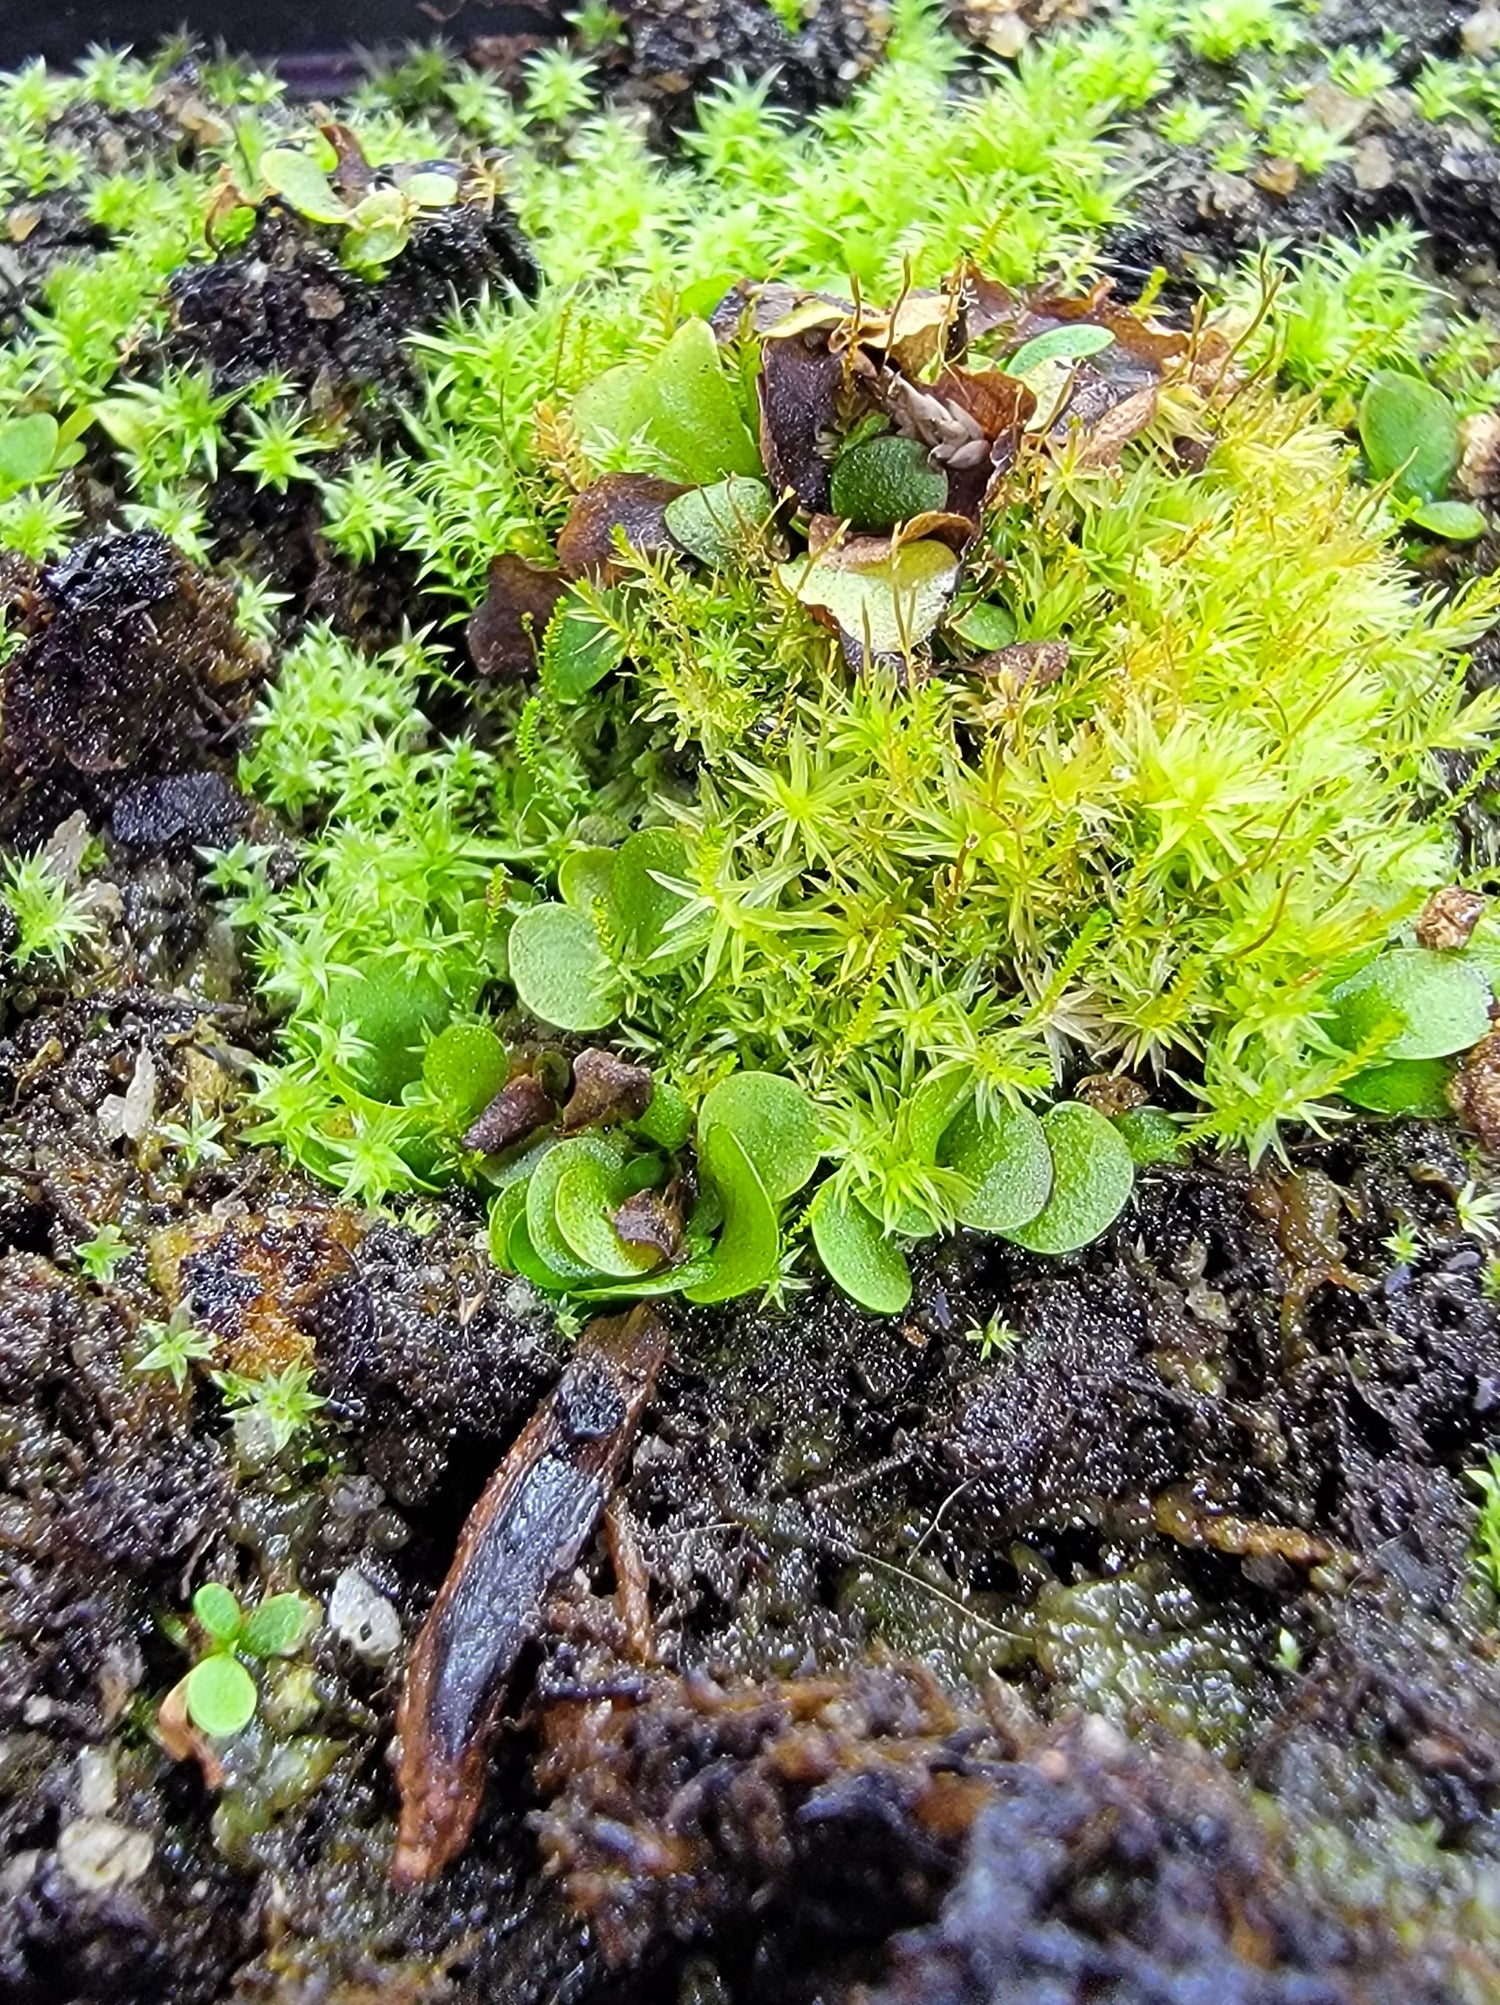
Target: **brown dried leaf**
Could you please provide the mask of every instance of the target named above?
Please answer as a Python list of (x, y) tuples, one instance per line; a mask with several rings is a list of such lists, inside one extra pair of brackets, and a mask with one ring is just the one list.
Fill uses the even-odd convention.
[(682, 484), (646, 474), (624, 472), (605, 475), (577, 496), (558, 540), (558, 555), (563, 574), (569, 580), (586, 577), (610, 583), (620, 576), (618, 537), (633, 548), (648, 552), (674, 549), (663, 514), (668, 503), (686, 490)]
[(636, 1119), (646, 1111), (653, 1093), (652, 1074), (647, 1067), (629, 1062), (602, 1048), (588, 1047), (573, 1060), (573, 1090), (562, 1113), (563, 1134), (577, 1133), (580, 1129)]
[(1418, 946), (1432, 950), (1454, 950), (1466, 947), (1488, 902), (1482, 895), (1458, 886), (1447, 886), (1431, 894), (1416, 922), (1415, 935)]
[(486, 596), (471, 616), (465, 630), (470, 656), (479, 675), (499, 681), (521, 681), (536, 668), (539, 645), (557, 604), (568, 588), (561, 572), (540, 567), (513, 553), (505, 553), (490, 562)]
[(195, 1323), (218, 1338), (222, 1347), (217, 1362), (249, 1376), (262, 1377), (313, 1360), (317, 1313), (329, 1284), (354, 1270), (360, 1230), (352, 1214), (336, 1207), (277, 1206), (220, 1220), (206, 1214), (162, 1228), (150, 1241), (148, 1253), (153, 1283), (171, 1308), (190, 1300)]
[(794, 335), (768, 339), (763, 343), (757, 387), (760, 410), (760, 453), (774, 492), (779, 496), (790, 490), (804, 509), (826, 511), (829, 501), (830, 466), (821, 449), (820, 440), (835, 426), (838, 414), (838, 395), (845, 371), (842, 359), (829, 351), (823, 338)]
[(1460, 1121), (1477, 1136), (1488, 1151), (1500, 1150), (1500, 1030), (1493, 1030), (1471, 1048), (1447, 1085), (1448, 1099)]
[(553, 1123), (557, 1114), (556, 1104), (540, 1080), (528, 1073), (512, 1079), (478, 1116), (462, 1137), (464, 1148), (483, 1154), (496, 1154)]
[(329, 178), (336, 192), (351, 205), (370, 189), (377, 177), (368, 162), (360, 139), (350, 127), (340, 122), (329, 121), (318, 128), (336, 154), (336, 164)]
[(1042, 688), (1057, 682), (1068, 667), (1070, 648), (1066, 641), (1031, 641), (1019, 641), (961, 664), (966, 671), (984, 678), (1003, 693), (1013, 695), (1026, 688)]
[[(1113, 466), (1127, 444), (1150, 426), (1156, 415), (1160, 395), (1156, 384), (1147, 384), (1106, 409), (1092, 424), (1088, 424), (1077, 454), (1077, 464), (1084, 467)], [(1078, 422), (1070, 401), (1062, 422), (1064, 428)]]
[(158, 1706), (156, 1720), (158, 1736), (163, 1750), (172, 1761), (197, 1760), (206, 1789), (213, 1791), (221, 1787), (225, 1778), (225, 1770), (208, 1738), (193, 1725), (187, 1707), (187, 1678), (183, 1677), (164, 1697)]
[(676, 1260), (681, 1253), (684, 1235), (684, 1221), (679, 1184), (675, 1181), (663, 1192), (643, 1191), (632, 1196), (611, 1216), (611, 1223), (617, 1235), (626, 1245), (658, 1251), (666, 1263)]

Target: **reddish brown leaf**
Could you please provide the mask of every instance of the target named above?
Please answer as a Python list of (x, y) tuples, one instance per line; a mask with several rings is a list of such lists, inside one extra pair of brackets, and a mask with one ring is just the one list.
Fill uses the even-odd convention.
[(466, 640), (475, 668), (483, 677), (501, 681), (520, 681), (535, 669), (539, 645), (558, 602), (568, 587), (560, 572), (536, 566), (512, 552), (491, 560), (486, 597), (472, 614), (466, 628)]
[(767, 339), (762, 345), (758, 385), (761, 455), (774, 492), (779, 496), (791, 490), (803, 508), (822, 512), (829, 505), (830, 464), (822, 449), (822, 441), (836, 424), (838, 395), (844, 372), (843, 358), (829, 352), (824, 335), (810, 334)]
[(686, 490), (682, 484), (645, 474), (625, 472), (605, 475), (576, 497), (557, 544), (563, 576), (571, 580), (585, 577), (610, 583), (619, 576), (619, 538), (634, 549), (651, 552), (675, 548), (664, 522), (666, 505)]
[(1068, 666), (1070, 651), (1067, 641), (1018, 641), (962, 663), (966, 671), (984, 678), (1006, 693), (1013, 694), (1027, 687), (1046, 687), (1060, 679)]
[(1416, 922), (1415, 935), (1418, 945), (1431, 950), (1456, 950), (1467, 946), (1488, 902), (1483, 895), (1456, 885), (1440, 888), (1429, 897)]
[(562, 1114), (563, 1133), (572, 1134), (584, 1128), (634, 1120), (646, 1111), (653, 1092), (652, 1074), (647, 1067), (629, 1062), (602, 1048), (589, 1047), (573, 1060), (573, 1089)]
[(657, 1251), (669, 1262), (677, 1259), (683, 1244), (684, 1224), (679, 1185), (675, 1180), (664, 1192), (644, 1191), (630, 1197), (611, 1217), (611, 1224), (621, 1240), (628, 1245)]
[(484, 1154), (498, 1153), (553, 1123), (557, 1114), (556, 1105), (540, 1080), (530, 1074), (522, 1074), (508, 1082), (470, 1126), (463, 1136), (463, 1147)]
[(320, 125), (319, 130), (336, 154), (336, 165), (330, 177), (334, 189), (346, 202), (355, 203), (372, 186), (376, 177), (368, 162), (361, 142), (356, 133), (345, 124), (332, 121)]

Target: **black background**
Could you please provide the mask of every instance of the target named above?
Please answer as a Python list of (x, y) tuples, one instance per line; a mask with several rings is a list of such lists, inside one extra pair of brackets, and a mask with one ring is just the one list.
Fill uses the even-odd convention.
[(53, 0), (0, 0), (0, 69), (39, 55), (56, 64), (71, 63), (93, 42), (131, 46), (144, 55), (163, 37), (185, 28), (204, 41), (222, 41), (229, 49), (258, 55), (334, 53), (352, 48), (377, 48), (439, 37), (460, 45), (474, 36), (544, 30), (552, 9), (530, 8), (513, 0), (430, 0), (426, 11), (417, 0)]

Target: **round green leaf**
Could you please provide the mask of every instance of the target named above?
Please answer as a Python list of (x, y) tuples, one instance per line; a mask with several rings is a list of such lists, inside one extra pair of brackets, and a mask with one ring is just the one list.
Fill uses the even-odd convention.
[(333, 1023), (350, 1027), (367, 1048), (350, 1059), (349, 1072), (360, 1089), (376, 1100), (398, 1103), (406, 1086), (422, 1075), (425, 1048), (450, 1015), (449, 1000), (431, 975), (394, 964), (374, 963), (329, 982), (326, 1013)]
[(254, 1716), (258, 1700), (257, 1688), (248, 1671), (230, 1654), (216, 1653), (203, 1659), (189, 1673), (184, 1687), (188, 1716), (201, 1731), (215, 1737), (225, 1738), (240, 1732)]
[(243, 1648), (251, 1655), (262, 1658), (293, 1655), (303, 1643), (318, 1619), (319, 1611), (315, 1603), (295, 1591), (270, 1596), (249, 1615), (241, 1639)]
[(232, 1644), (239, 1635), (244, 1619), (238, 1599), (225, 1585), (210, 1581), (197, 1589), (192, 1600), (193, 1613), (205, 1632), (217, 1643)]
[(885, 1234), (876, 1218), (855, 1199), (843, 1196), (831, 1180), (821, 1187), (808, 1210), (814, 1246), (824, 1267), (836, 1284), (858, 1304), (879, 1315), (896, 1315), (906, 1308), (912, 1293), (911, 1271), (899, 1243)]
[(552, 1271), (570, 1281), (588, 1280), (595, 1272), (593, 1263), (576, 1252), (560, 1228), (557, 1215), (557, 1192), (562, 1176), (572, 1164), (591, 1160), (612, 1177), (617, 1175), (621, 1159), (619, 1147), (601, 1134), (589, 1133), (562, 1140), (539, 1161), (526, 1185), (527, 1197), (525, 1219), (527, 1236), (536, 1254)]
[(611, 907), (617, 851), (606, 846), (591, 846), (568, 852), (558, 868), (558, 888), (564, 903), (591, 915), (597, 902), (602, 901), (607, 908)]
[(350, 212), (334, 191), (328, 177), (310, 156), (293, 148), (271, 148), (261, 156), (261, 174), (268, 188), (309, 220), (334, 224), (348, 222)]
[(1395, 1032), (1380, 1048), (1382, 1061), (1440, 1058), (1462, 1051), (1478, 1041), (1489, 1029), (1490, 988), (1478, 968), (1468, 961), (1422, 948), (1396, 948), (1382, 954), (1333, 991), (1337, 1037), (1347, 1049), (1354, 1050), (1392, 1024)]
[(497, 1267), (507, 1272), (515, 1272), (511, 1251), (511, 1233), (518, 1222), (524, 1222), (527, 1205), (528, 1180), (518, 1180), (507, 1185), (492, 1202), (489, 1210), (487, 1236), (490, 1258)]
[(1018, 633), (1016, 622), (1007, 608), (994, 602), (982, 601), (973, 604), (952, 622), (952, 631), (971, 646), (984, 652), (991, 652), (1010, 645), (1016, 640)]
[(922, 1162), (935, 1162), (943, 1138), (972, 1094), (972, 1073), (967, 1067), (953, 1066), (926, 1077), (905, 1102), (902, 1110), (906, 1139), (912, 1158)]
[(731, 1075), (711, 1088), (698, 1110), (697, 1132), (700, 1151), (705, 1147), (713, 1130), (721, 1126), (731, 1131), (753, 1166), (773, 1205), (779, 1205), (805, 1186), (822, 1156), (820, 1123), (814, 1104), (795, 1082), (781, 1075), (745, 1070)]
[[(562, 701), (576, 701), (616, 669), (624, 661), (624, 642), (618, 630), (604, 619), (588, 597), (576, 591), (559, 601), (546, 630), (540, 657), (540, 675), (544, 689)], [(607, 606), (619, 598), (611, 587), (597, 595)]]
[(933, 632), (947, 605), (959, 573), (959, 560), (943, 542), (923, 538), (892, 552), (882, 538), (856, 538), (809, 561), (802, 559), (780, 565), (778, 574), (785, 588), (804, 604), (824, 610), (853, 642), (871, 654), (895, 654), (916, 647)]
[(774, 501), (769, 488), (761, 479), (734, 475), (724, 481), (687, 490), (665, 505), (664, 518), (667, 530), (680, 547), (707, 564), (722, 568), (733, 564), (744, 552), (748, 542), (769, 519)]
[(1046, 1202), (1053, 1185), (1053, 1164), (1041, 1121), (1027, 1108), (1008, 1106), (986, 1119), (972, 1102), (953, 1123), (944, 1140), (943, 1159), (967, 1179), (971, 1191), (956, 1212), (961, 1223), (977, 1230), (1006, 1235), (1036, 1218)]
[(1046, 362), (1080, 360), (1115, 343), (1115, 336), (1107, 329), (1091, 322), (1078, 322), (1055, 327), (1028, 340), (1005, 361), (1004, 368), (1008, 375), (1020, 376)]
[(949, 495), (947, 474), (930, 463), (928, 450), (917, 440), (887, 434), (850, 447), (836, 462), (831, 475), (830, 512), (861, 530), (887, 530), (922, 513), (944, 509)]
[(723, 1206), (725, 1221), (713, 1251), (709, 1275), (684, 1291), (687, 1299), (700, 1305), (724, 1301), (764, 1287), (779, 1272), (780, 1234), (775, 1207), (745, 1149), (728, 1126), (721, 1121), (704, 1133), (700, 1125), (698, 1145), (699, 1164), (716, 1189)]
[(11, 488), (30, 485), (43, 479), (52, 468), (58, 447), (60, 434), (56, 420), (49, 413), (35, 413), (12, 420), (0, 428), (0, 484)]
[(658, 1079), (654, 1082), (652, 1096), (644, 1112), (632, 1125), (633, 1131), (664, 1150), (675, 1151), (683, 1147), (692, 1133), (694, 1116), (691, 1104), (683, 1094), (669, 1082)]
[(1180, 1126), (1164, 1109), (1148, 1105), (1126, 1111), (1115, 1118), (1114, 1125), (1126, 1143), (1134, 1163), (1139, 1167), (1180, 1161), (1187, 1150)]
[(630, 835), (618, 850), (612, 885), (612, 899), (615, 922), (631, 962), (639, 966), (647, 961), (660, 949), (667, 924), (683, 905), (683, 895), (664, 884), (662, 878), (681, 881), (686, 867), (686, 854), (681, 838), (668, 828), (653, 828)]
[(580, 1292), (580, 1281), (576, 1275), (560, 1273), (542, 1258), (531, 1243), (525, 1214), (512, 1222), (506, 1269), (517, 1274), (545, 1294), (559, 1296)]
[(1036, 1218), (1004, 1235), (1035, 1253), (1056, 1255), (1071, 1252), (1095, 1240), (1113, 1223), (1129, 1198), (1134, 1179), (1134, 1165), (1124, 1139), (1104, 1116), (1080, 1101), (1057, 1103), (1040, 1123), (1053, 1162), (1053, 1185), (1049, 1198)]
[(423, 1059), (423, 1081), (431, 1097), (440, 1104), (453, 1128), (465, 1129), (505, 1086), (509, 1077), (509, 1058), (502, 1040), (488, 1026), (480, 1024), (448, 1025), (428, 1046)]
[(1420, 377), (1384, 369), (1372, 375), (1361, 402), (1358, 419), (1360, 438), (1370, 473), (1377, 482), (1391, 481), (1394, 494), (1403, 499), (1434, 500), (1444, 493), (1460, 459), (1457, 414), (1447, 396)]
[(624, 1200), (626, 1193), (617, 1171), (593, 1158), (581, 1157), (569, 1161), (557, 1180), (554, 1202), (555, 1226), (573, 1254), (596, 1274), (618, 1278), (634, 1277), (660, 1264), (660, 1254), (653, 1249), (631, 1246), (622, 1241), (610, 1222), (610, 1215)]
[(1440, 500), (1427, 502), (1413, 512), (1409, 519), (1411, 523), (1429, 533), (1454, 542), (1473, 541), (1485, 533), (1489, 523), (1483, 513), (1470, 502)]
[(1344, 1083), (1341, 1096), (1362, 1109), (1381, 1114), (1430, 1119), (1443, 1118), (1452, 1112), (1446, 1089), (1453, 1067), (1441, 1058), (1398, 1060), (1368, 1068)]
[(509, 937), (509, 968), (511, 981), (523, 1006), (541, 1021), (561, 1029), (581, 1032), (602, 1029), (614, 1021), (617, 1012), (618, 980), (590, 917), (565, 904), (547, 903), (525, 908), (516, 918)]

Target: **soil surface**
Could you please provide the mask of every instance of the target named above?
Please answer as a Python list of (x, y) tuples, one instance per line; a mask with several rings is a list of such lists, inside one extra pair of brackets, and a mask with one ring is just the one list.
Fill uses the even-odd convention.
[[(0, 1996), (27, 2005), (504, 2001), (502, 2005), (1064, 2005), (1466, 2005), (1500, 1995), (1500, 1640), (1469, 1564), (1475, 1466), (1500, 1444), (1500, 1313), (1483, 1286), (1489, 1244), (1459, 1224), (1470, 1155), (1446, 1125), (1350, 1126), (1256, 1175), (1234, 1159), (1147, 1171), (1121, 1225), (1085, 1253), (1051, 1261), (965, 1234), (921, 1257), (909, 1314), (877, 1322), (820, 1287), (773, 1313), (667, 1310), (669, 1353), (614, 1484), (608, 1524), (564, 1567), (516, 1656), (473, 1839), (444, 1875), (415, 1892), (391, 1884), (397, 1805), (390, 1755), (402, 1669), (476, 1499), (562, 1375), (573, 1345), (541, 1300), (490, 1265), (478, 1201), (445, 1197), (413, 1224), (356, 1215), (252, 1145), (184, 1160), (141, 1143), (154, 1124), (233, 1101), (272, 1035), (203, 878), (199, 847), (270, 827), (233, 787), (233, 759), (265, 662), (235, 629), (213, 580), (143, 533), (0, 574), (18, 644), (0, 671), (0, 826), (9, 840), (98, 840), (107, 972), (88, 997), (13, 981), (0, 1027)], [(403, 336), (489, 282), (526, 280), (525, 250), (508, 231), (455, 220), (423, 230), (376, 293), (286, 224), (179, 283), (171, 350), (231, 384), (272, 367), (332, 397), (404, 384)], [(1122, 277), (1164, 263), (1178, 286), (1268, 234), (1304, 243), (1397, 216), (1429, 230), (1432, 264), (1484, 303), (1500, 260), (1499, 164), (1480, 141), (1399, 117), (1371, 124), (1395, 164), (1378, 191), (1339, 168), (1286, 196), (1212, 188), (1202, 160), (1133, 136), (1157, 176), (1144, 220), (1109, 247)], [(767, 8), (627, 7), (633, 89), (667, 135), (689, 93), (737, 66), (777, 66), (777, 90), (797, 109), (837, 99), (879, 48), (874, 12), (824, 7), (796, 43)], [(224, 1752), (163, 1741), (158, 1709), (189, 1663), (174, 1623), (205, 1579), (257, 1600), (295, 1585), (328, 1610), (308, 1650), (269, 1669), (260, 1715)], [(194, 1379), (133, 1370), (164, 1305), (186, 1296), (241, 1369), (311, 1359), (325, 1404), (312, 1459), (283, 1457)], [(226, 476), (213, 503), (304, 613), (381, 640), (415, 612), (412, 580), (334, 564), (304, 519)], [(17, 300), (78, 223), (61, 209), (19, 248)], [(108, 1282), (87, 1278), (73, 1249), (110, 1224), (130, 1247)], [(1463, 8), (1400, 9), (1411, 46), (1449, 47)], [(1375, 39), (1383, 10), (1333, 11), (1336, 39)]]

